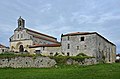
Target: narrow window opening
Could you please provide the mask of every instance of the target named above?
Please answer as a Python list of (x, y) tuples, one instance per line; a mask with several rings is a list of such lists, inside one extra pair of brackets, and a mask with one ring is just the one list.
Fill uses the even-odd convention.
[(21, 38), (23, 38), (23, 34), (21, 34)]
[(68, 51), (67, 54), (68, 57), (70, 55)]
[(68, 44), (68, 49), (70, 49), (70, 44)]
[(68, 39), (69, 41), (69, 37), (68, 35)]
[(77, 46), (77, 50), (79, 50), (79, 46)]
[(18, 37), (19, 39), (19, 35), (18, 33)]

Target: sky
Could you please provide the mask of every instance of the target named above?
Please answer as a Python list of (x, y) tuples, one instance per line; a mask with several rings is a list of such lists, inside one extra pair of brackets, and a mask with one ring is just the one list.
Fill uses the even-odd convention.
[(117, 48), (117, 53), (120, 53), (120, 9), (120, 0), (0, 0), (0, 43), (5, 45), (8, 46), (9, 46), (9, 40), (10, 36), (12, 36), (14, 32), (14, 29), (17, 28), (17, 20), (21, 15), (26, 22), (26, 27), (33, 30), (56, 37), (58, 40), (59, 42), (61, 34), (64, 34), (74, 32), (97, 32), (115, 44), (116, 44)]

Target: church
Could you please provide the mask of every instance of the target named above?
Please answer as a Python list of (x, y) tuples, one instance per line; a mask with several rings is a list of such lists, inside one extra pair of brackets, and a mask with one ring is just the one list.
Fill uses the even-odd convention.
[[(14, 30), (14, 34), (10, 37), (10, 49), (12, 52), (19, 53), (27, 53), (29, 52), (31, 54), (36, 53), (40, 54), (38, 53), (42, 53), (41, 49), (43, 50), (47, 49), (44, 47), (49, 47), (47, 48), (54, 47), (60, 47), (60, 44), (55, 37), (51, 36), (41, 33), (38, 32), (27, 28), (25, 28), (25, 20), (20, 17), (19, 16), (18, 23), (18, 27)], [(40, 49), (36, 47), (39, 47), (37, 46), (41, 47)]]
[(78, 32), (63, 34), (61, 34), (61, 42), (58, 42), (56, 38), (52, 36), (45, 34), (29, 29), (25, 27), (25, 20), (23, 18), (19, 17), (18, 22), (18, 27), (14, 30), (14, 34), (10, 37), (10, 51), (20, 54), (23, 53), (36, 54), (40, 54), (46, 56), (55, 56), (53, 55), (57, 54), (65, 56), (75, 56), (81, 53), (83, 53), (88, 56), (95, 57), (97, 61), (99, 61), (103, 59), (107, 62), (115, 62), (116, 49), (116, 45), (111, 42), (104, 37), (99, 34), (100, 33), (94, 32)]

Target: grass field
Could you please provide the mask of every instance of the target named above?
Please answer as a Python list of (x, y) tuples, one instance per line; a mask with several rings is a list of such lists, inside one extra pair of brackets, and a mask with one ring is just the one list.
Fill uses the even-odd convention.
[(88, 66), (59, 66), (56, 68), (21, 68), (17, 69), (7, 68), (0, 68), (0, 79), (120, 79), (120, 63), (116, 63), (112, 64), (103, 64)]

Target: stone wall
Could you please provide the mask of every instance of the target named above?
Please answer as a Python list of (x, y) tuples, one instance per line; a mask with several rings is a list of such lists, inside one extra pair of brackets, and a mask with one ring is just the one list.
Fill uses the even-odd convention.
[(30, 48), (30, 52), (33, 53), (35, 53), (36, 50), (40, 50), (40, 52), (36, 52), (36, 53), (40, 54), (39, 53), (44, 56), (53, 56), (57, 53), (61, 54), (61, 47), (43, 47), (45, 48), (41, 47), (38, 47), (34, 48)]
[[(81, 34), (76, 35), (72, 35), (64, 36), (61, 37), (62, 41), (61, 42), (61, 52), (65, 54), (65, 55), (74, 56), (78, 55), (79, 53), (83, 53), (87, 55), (88, 56), (94, 57), (96, 58), (98, 62), (104, 59), (106, 61), (104, 62), (110, 63), (115, 62), (115, 56), (116, 50), (116, 46), (112, 43), (97, 33), (94, 33), (90, 34), (83, 34), (79, 35)], [(81, 37), (85, 38), (84, 39), (84, 40), (81, 41)]]
[[(64, 36), (60, 38), (62, 38), (61, 45), (62, 45), (61, 48), (62, 54), (63, 52), (66, 56), (67, 54), (68, 52), (69, 54), (69, 56), (75, 56), (79, 54), (79, 53), (83, 53), (89, 56), (95, 56), (93, 55), (97, 52), (95, 51), (96, 49), (96, 35), (95, 34), (92, 34), (88, 35), (82, 35), (68, 36)], [(84, 37), (84, 41), (81, 41), (81, 37)], [(69, 50), (68, 47), (68, 43), (69, 45)], [(68, 39), (69, 36), (69, 41)]]
[(87, 58), (82, 61), (77, 61), (72, 59), (68, 59), (66, 62), (66, 64), (71, 65), (76, 65), (74, 64), (81, 65), (90, 65), (97, 64), (98, 63), (95, 58), (91, 58), (87, 59)]
[(55, 65), (56, 63), (56, 61), (52, 59), (51, 59), (48, 57), (35, 57), (37, 58), (31, 57), (16, 57), (14, 58), (0, 58), (0, 67), (6, 67), (19, 68), (26, 68), (31, 67), (29, 68), (34, 67), (38, 68), (45, 67), (51, 67)]

